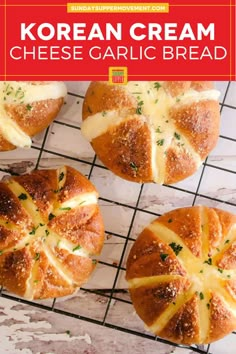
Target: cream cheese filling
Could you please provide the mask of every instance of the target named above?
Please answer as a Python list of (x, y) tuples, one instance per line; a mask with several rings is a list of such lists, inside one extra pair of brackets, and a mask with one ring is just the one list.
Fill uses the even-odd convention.
[[(169, 113), (171, 108), (176, 105), (180, 106), (206, 100), (218, 100), (220, 93), (218, 90), (213, 89), (200, 92), (190, 89), (185, 93), (176, 97), (172, 97), (162, 86), (162, 82), (140, 82), (130, 81), (124, 88), (128, 94), (137, 98), (137, 107), (140, 107), (140, 114), (134, 115), (147, 122), (151, 136), (152, 146), (151, 161), (153, 177), (154, 182), (163, 184), (165, 177), (165, 166), (166, 162), (165, 155), (165, 151), (172, 145), (174, 147), (181, 143), (174, 136), (180, 136), (174, 123), (170, 118)], [(105, 133), (111, 128), (118, 125), (125, 120), (133, 119), (133, 116), (128, 116), (122, 111), (110, 110), (112, 111), (100, 112), (90, 116), (82, 123), (81, 131), (85, 138), (90, 142), (97, 137)], [(181, 135), (181, 142), (188, 154), (193, 157), (197, 167), (201, 165), (201, 158), (195, 151), (185, 137)]]
[(17, 123), (13, 121), (6, 111), (4, 107), (5, 104), (29, 104), (33, 102), (38, 101), (49, 99), (57, 99), (61, 97), (65, 97), (67, 91), (64, 82), (49, 82), (41, 84), (37, 83), (33, 83), (16, 81), (0, 81), (0, 129), (2, 136), (12, 144), (18, 147), (31, 147), (31, 138), (21, 130)]

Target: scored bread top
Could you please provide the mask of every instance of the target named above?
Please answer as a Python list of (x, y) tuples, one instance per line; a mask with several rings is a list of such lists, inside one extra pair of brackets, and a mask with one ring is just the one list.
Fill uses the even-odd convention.
[(54, 82), (35, 82), (9, 81), (11, 82), (1, 81), (0, 84), (0, 151), (5, 151), (14, 149), (16, 147), (29, 147), (31, 144), (31, 137), (46, 128), (57, 115), (63, 103), (67, 91), (64, 83), (56, 81)]
[(189, 176), (195, 172), (199, 166), (216, 144), (219, 132), (219, 92), (213, 88), (213, 84), (209, 82), (195, 81), (145, 82), (137, 82), (133, 81), (124, 86), (109, 85), (105, 82), (91, 82), (86, 94), (83, 107), (83, 114), (82, 133), (91, 143), (98, 156), (104, 164), (116, 174), (123, 178), (137, 182), (153, 182), (171, 184)]
[(72, 293), (82, 284), (86, 282), (96, 263), (95, 257), (100, 254), (104, 239), (104, 226), (97, 202), (98, 194), (95, 188), (86, 178), (73, 168), (66, 166), (55, 170), (36, 170), (31, 173), (17, 177), (13, 177), (6, 181), (0, 183), (0, 283), (10, 291), (26, 298), (32, 299), (64, 296)]
[(159, 336), (178, 343), (187, 344), (209, 343), (219, 339), (236, 329), (236, 258), (235, 254), (236, 244), (236, 217), (228, 212), (218, 209), (198, 206), (173, 210), (161, 216), (144, 229), (135, 242), (128, 256), (126, 276), (132, 301), (137, 313), (147, 326), (149, 330)]

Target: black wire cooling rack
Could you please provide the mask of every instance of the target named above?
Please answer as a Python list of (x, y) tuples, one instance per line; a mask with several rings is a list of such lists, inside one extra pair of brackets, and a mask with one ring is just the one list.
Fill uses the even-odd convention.
[[(126, 259), (130, 249), (136, 237), (143, 227), (156, 217), (172, 208), (198, 204), (214, 206), (236, 213), (236, 107), (236, 82), (220, 82), (216, 83), (221, 92), (221, 130), (218, 145), (205, 161), (197, 173), (191, 178), (175, 185), (167, 186), (158, 186), (154, 184), (145, 185), (122, 181), (106, 169), (94, 154), (90, 146), (83, 138), (80, 133), (81, 111), (84, 96), (88, 83), (84, 82), (66, 82), (68, 89), (67, 101), (58, 117), (48, 129), (34, 139), (32, 147), (27, 151), (19, 150), (3, 154), (0, 161), (0, 175), (8, 174), (17, 175), (33, 169), (65, 164), (72, 165), (86, 175), (98, 189), (100, 195), (99, 202), (104, 218), (106, 229), (106, 241), (101, 258), (92, 278), (79, 292), (86, 295), (87, 305), (99, 297), (101, 310), (96, 312), (87, 310), (83, 303), (79, 306), (79, 300), (74, 299), (74, 308), (68, 305), (70, 299), (61, 300), (55, 299), (50, 303), (42, 301), (29, 301), (15, 297), (1, 288), (1, 297), (20, 302), (49, 311), (86, 321), (120, 331), (177, 347), (185, 348), (186, 352), (214, 354), (214, 346), (180, 346), (155, 336), (146, 331), (139, 319), (135, 317), (134, 312), (124, 280)], [(125, 318), (121, 319), (118, 315), (119, 311), (133, 317), (132, 323)], [(116, 249), (115, 256), (111, 254), (111, 249)], [(120, 196), (123, 186), (125, 192)], [(110, 281), (103, 281), (105, 276)], [(101, 273), (105, 273), (101, 281)]]

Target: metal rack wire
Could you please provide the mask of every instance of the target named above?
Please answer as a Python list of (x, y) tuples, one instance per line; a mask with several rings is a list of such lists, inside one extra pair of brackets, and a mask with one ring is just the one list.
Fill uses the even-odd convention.
[[(116, 321), (116, 314), (112, 315), (114, 300), (117, 308), (122, 307), (131, 311), (132, 306), (127, 289), (123, 284), (126, 258), (130, 248), (144, 222), (151, 220), (165, 212), (165, 207), (156, 208), (157, 201), (161, 204), (167, 196), (177, 195), (177, 206), (187, 205), (204, 204), (212, 206), (217, 206), (236, 213), (236, 185), (235, 181), (236, 167), (236, 130), (224, 129), (226, 121), (234, 118), (236, 111), (236, 82), (218, 83), (221, 91), (221, 105), (222, 125), (218, 148), (205, 161), (202, 167), (190, 182), (185, 182), (170, 186), (142, 185), (128, 183), (126, 187), (131, 195), (129, 202), (122, 197), (116, 196), (112, 197), (114, 190), (108, 195), (106, 188), (113, 183), (115, 188), (117, 182), (123, 185), (127, 182), (114, 180), (114, 176), (105, 168), (91, 150), (84, 152), (77, 151), (73, 148), (59, 145), (54, 145), (49, 141), (62, 136), (67, 132), (75, 139), (79, 150), (81, 145), (85, 144), (80, 134), (80, 124), (81, 110), (86, 84), (85, 82), (80, 89), (80, 83), (68, 83), (68, 101), (63, 111), (50, 127), (34, 141), (28, 156), (24, 157), (24, 151), (20, 151), (18, 155), (14, 152), (4, 155), (4, 159), (0, 161), (0, 173), (19, 174), (20, 159), (29, 161), (26, 165), (28, 169), (46, 168), (46, 164), (52, 161), (57, 164), (72, 164), (87, 176), (97, 188), (100, 194), (99, 202), (107, 224), (106, 235), (108, 243), (111, 237), (119, 247), (119, 257), (115, 263), (111, 257), (102, 257), (98, 265), (111, 274), (109, 287), (96, 287), (96, 277), (100, 276), (98, 271), (94, 273), (94, 284), (91, 288), (89, 281), (80, 291), (88, 296), (93, 301), (93, 296), (100, 296), (102, 305), (102, 312), (98, 314), (92, 314), (81, 307), (75, 311), (66, 304), (55, 299), (50, 303), (37, 301), (29, 301), (16, 297), (1, 289), (0, 296), (49, 311), (53, 311), (59, 314), (91, 322), (95, 324), (111, 328), (155, 341), (164, 343), (187, 349), (197, 353), (214, 354), (211, 345), (205, 346), (180, 346), (155, 336), (142, 329), (141, 324), (134, 321), (134, 325), (127, 322)], [(216, 181), (220, 180), (219, 187), (216, 193), (208, 189), (212, 175)], [(121, 226), (122, 220), (117, 220), (114, 215), (118, 210), (122, 210), (123, 214), (128, 215), (126, 224)], [(114, 226), (105, 218), (107, 208), (114, 209), (113, 215)], [(223, 160), (217, 155), (222, 146), (228, 155)], [(78, 121), (68, 119), (70, 112), (70, 107), (74, 107), (73, 115), (77, 117)], [(163, 193), (163, 197), (157, 200), (154, 195)], [(225, 189), (224, 185), (229, 179), (229, 189)], [(106, 175), (106, 181), (104, 185), (104, 175)], [(140, 214), (142, 222), (139, 222)]]

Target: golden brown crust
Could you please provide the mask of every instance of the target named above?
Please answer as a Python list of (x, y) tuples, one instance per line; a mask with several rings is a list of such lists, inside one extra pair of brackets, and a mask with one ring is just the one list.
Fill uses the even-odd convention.
[(139, 287), (130, 289), (130, 293), (133, 304), (142, 320), (150, 327), (160, 315), (166, 310), (169, 305), (175, 301), (178, 295), (184, 290), (186, 290), (187, 287), (185, 283), (182, 279), (175, 279), (177, 280), (162, 282), (154, 285), (144, 286)]
[(178, 148), (178, 149), (170, 147), (166, 152), (166, 172), (164, 182), (166, 184), (170, 184), (178, 182), (182, 180), (182, 179), (191, 175), (196, 171), (197, 167), (196, 161), (192, 159), (191, 155), (188, 154), (185, 149)]
[(5, 139), (2, 135), (0, 131), (0, 151), (7, 151), (14, 150), (16, 147)]
[(211, 100), (202, 101), (179, 107), (172, 108), (170, 114), (171, 118), (175, 123), (177, 128), (188, 140), (198, 154), (200, 155), (201, 159), (205, 159), (208, 154), (215, 146), (218, 138), (219, 132), (219, 106), (218, 102)]
[(172, 342), (183, 343), (187, 344), (198, 343), (200, 339), (199, 336), (199, 323), (198, 319), (199, 317), (198, 306), (198, 302), (197, 295), (195, 295), (180, 308), (175, 315), (171, 318), (169, 322), (164, 329), (160, 332), (160, 336), (165, 338), (169, 338)]
[[(117, 119), (117, 123), (113, 122), (98, 133), (95, 126), (92, 135), (85, 136), (91, 143), (96, 153), (100, 159), (112, 172), (125, 179), (136, 182), (153, 182), (171, 184), (180, 181), (194, 173), (201, 163), (215, 146), (219, 136), (219, 120), (220, 116), (219, 103), (217, 99), (212, 99), (209, 92), (214, 88), (212, 82), (192, 81), (169, 81), (160, 83), (149, 82), (147, 88), (147, 83), (140, 82), (130, 89), (124, 86), (111, 85), (105, 82), (92, 82), (88, 88), (84, 100), (82, 117), (84, 121), (88, 118), (101, 119), (101, 115), (107, 120), (107, 112), (115, 112)], [(172, 130), (177, 138), (182, 137), (181, 141), (171, 138)], [(134, 171), (130, 170), (130, 164), (135, 166)], [(156, 144), (164, 147), (157, 149)], [(166, 122), (170, 123), (168, 129)], [(93, 119), (88, 124), (93, 124)], [(206, 96), (201, 94), (206, 92)]]
[[(90, 183), (86, 177), (74, 173), (74, 169), (69, 166), (67, 166), (67, 171), (65, 181), (63, 185), (63, 188), (58, 190), (58, 199), (60, 203), (62, 203), (68, 200), (77, 196), (78, 194), (93, 193), (97, 194), (97, 192), (94, 186)], [(57, 177), (60, 179), (60, 176)]]
[(208, 341), (214, 341), (220, 339), (224, 337), (226, 333), (229, 333), (236, 329), (236, 319), (232, 312), (231, 313), (230, 308), (227, 308), (222, 298), (213, 293), (212, 296), (210, 304), (210, 329), (209, 334)]
[(169, 81), (165, 82), (163, 86), (164, 86), (166, 90), (170, 95), (174, 97), (186, 92), (190, 87), (191, 86), (191, 82), (189, 81)]
[(130, 96), (126, 94), (125, 90), (118, 86), (114, 85), (109, 85), (104, 82), (91, 82), (86, 93), (86, 94), (83, 106), (83, 119), (85, 119), (92, 114), (95, 114), (99, 112), (116, 109), (119, 110), (125, 108), (129, 110), (135, 111), (136, 107), (136, 100)]
[(15, 250), (14, 252), (10, 252), (2, 253), (0, 257), (0, 284), (3, 285), (12, 292), (17, 293), (15, 294), (21, 295), (25, 293), (26, 289), (26, 285), (27, 281), (30, 276), (31, 269), (33, 261), (30, 253), (26, 246), (20, 250)]
[(0, 219), (2, 219), (6, 222), (9, 223), (9, 222), (15, 225), (22, 225), (23, 228), (26, 224), (26, 226), (30, 224), (31, 224), (30, 219), (28, 215), (19, 202), (19, 196), (11, 192), (5, 183), (0, 183)]
[(37, 171), (32, 171), (31, 174), (27, 174), (16, 177), (13, 177), (13, 180), (20, 184), (29, 195), (32, 199), (33, 203), (36, 205), (44, 220), (47, 220), (48, 214), (49, 214), (56, 197), (55, 191), (57, 188), (58, 183), (57, 182), (57, 175), (56, 170), (39, 170)]
[(188, 207), (184, 208), (176, 209), (165, 214), (159, 217), (156, 221), (164, 225), (177, 234), (196, 257), (201, 257), (201, 245), (202, 247), (201, 236), (202, 234), (200, 216), (200, 207)]
[(64, 100), (62, 97), (57, 99), (53, 99), (45, 100), (34, 102), (30, 104), (31, 110), (27, 109), (27, 105), (23, 104), (17, 105), (5, 105), (5, 109), (8, 114), (18, 125), (25, 133), (31, 137), (35, 135), (46, 128), (58, 114), (63, 104)]
[(236, 329), (236, 244), (236, 220), (234, 215), (223, 210), (199, 206), (175, 209), (159, 217), (143, 230), (133, 245), (127, 258), (126, 278), (129, 284), (129, 290), (134, 307), (137, 313), (153, 333), (166, 339), (182, 344), (192, 344), (209, 343), (223, 337)]
[[(145, 228), (137, 240), (134, 247), (131, 249), (127, 263), (127, 271), (126, 276), (127, 280), (134, 278), (145, 277), (167, 274), (178, 275), (186, 276), (186, 272), (179, 262), (176, 258), (171, 248), (160, 240), (153, 232)], [(168, 258), (163, 259), (159, 256), (162, 254), (169, 254)]]
[[(6, 114), (11, 121), (15, 122), (19, 129), (31, 138), (48, 127), (58, 114), (64, 102), (64, 97), (62, 97), (51, 99), (52, 98), (31, 102), (30, 104), (22, 102), (17, 97), (17, 92), (12, 96), (16, 97), (15, 102), (6, 103), (2, 103), (4, 110)], [(8, 151), (17, 148), (14, 143), (7, 140), (7, 139), (1, 131), (1, 126), (0, 129), (0, 151)], [(29, 85), (41, 85), (44, 91), (43, 85), (48, 82), (28, 82)], [(3, 86), (3, 90), (5, 90), (6, 86)], [(9, 85), (6, 81), (7, 87)], [(7, 95), (11, 92), (9, 91)]]
[(148, 182), (152, 181), (151, 154), (151, 139), (150, 132), (146, 123), (137, 119), (133, 119), (122, 123), (100, 136), (94, 139), (93, 140), (92, 145), (97, 153), (101, 161), (106, 161), (106, 166), (119, 176), (131, 181), (140, 182), (144, 181)]
[[(219, 267), (219, 268), (226, 269), (236, 269), (236, 256), (235, 258), (236, 250), (236, 244), (234, 243), (227, 247), (227, 248), (220, 258), (217, 263)], [(227, 243), (227, 240), (226, 241)]]
[(193, 89), (200, 92), (205, 90), (212, 89), (213, 87), (213, 83), (208, 81), (167, 81), (169, 82), (165, 82), (164, 85), (165, 89), (172, 95), (170, 96), (177, 96), (187, 92), (189, 89)]
[[(101, 251), (104, 239), (104, 228), (101, 214), (96, 203), (98, 195), (96, 189), (86, 178), (73, 168), (65, 166), (57, 170), (36, 170), (31, 173), (0, 182), (0, 284), (18, 295), (29, 298), (42, 298), (64, 296), (72, 293), (87, 280), (95, 265), (93, 260)], [(69, 208), (66, 203), (73, 202)]]
[(52, 219), (49, 223), (50, 228), (60, 236), (75, 244), (76, 246), (79, 245), (84, 249), (90, 254), (100, 254), (103, 244), (103, 240), (100, 235), (100, 226), (102, 222), (101, 216), (97, 205), (93, 205), (85, 206), (81, 205), (80, 209), (71, 210), (64, 214)]

